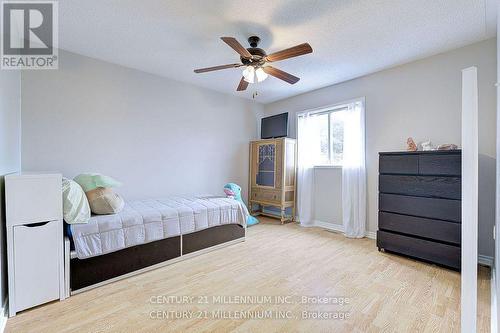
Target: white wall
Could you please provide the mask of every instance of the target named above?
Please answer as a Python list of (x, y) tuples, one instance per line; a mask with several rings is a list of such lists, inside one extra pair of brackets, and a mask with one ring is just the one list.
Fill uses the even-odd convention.
[(494, 294), (491, 301), (493, 312), (496, 308), (496, 313), (492, 313), (492, 333), (496, 333), (500, 332), (500, 327), (499, 323), (500, 317), (500, 306), (497, 304), (500, 299), (500, 283), (498, 280), (500, 277), (500, 158), (500, 131), (498, 131), (500, 127), (500, 65), (499, 67), (500, 59), (500, 3), (497, 3), (497, 90), (496, 88), (497, 96), (497, 120), (496, 124), (497, 128), (497, 149), (496, 154), (497, 158), (496, 165), (496, 217), (495, 249), (494, 274), (495, 280), (496, 298)]
[(47, 71), (25, 71), (22, 76), (22, 138), (23, 170), (58, 170), (68, 177), (73, 177), (82, 172), (99, 172), (116, 178), (125, 184), (117, 191), (128, 199), (158, 197), (175, 194), (213, 193), (222, 194), (222, 187), (227, 182), (235, 182), (241, 185), (246, 196), (248, 173), (248, 141), (257, 137), (256, 127), (257, 115), (262, 112), (262, 106), (251, 101), (211, 91), (113, 64), (67, 52), (60, 51), (59, 70)]
[(19, 171), (21, 158), (20, 151), (20, 127), (21, 123), (20, 104), (20, 71), (2, 71), (0, 78), (0, 175), (3, 175), (14, 172)]
[[(20, 87), (20, 72), (16, 71), (2, 71), (0, 75), (0, 307), (3, 306), (7, 293), (6, 261), (5, 224), (4, 182), (3, 176), (20, 170), (20, 162), (21, 158), (20, 151), (21, 119), (21, 109), (20, 100), (21, 96)], [(0, 309), (0, 317), (4, 314)]]
[[(479, 77), (479, 98), (480, 118), (479, 122), (481, 163), (480, 170), (482, 177), (480, 181), (480, 254), (493, 256), (492, 228), (494, 221), (495, 138), (496, 132), (495, 96), (496, 68), (496, 42), (494, 38), (479, 43), (373, 74), (266, 105), (264, 114), (269, 115), (290, 111), (290, 136), (295, 137), (295, 116), (296, 112), (340, 102), (362, 96), (366, 97), (366, 128), (368, 191), (368, 231), (377, 231), (378, 193), (378, 153), (383, 151), (406, 150), (406, 138), (410, 136), (417, 141), (431, 139), (433, 143), (461, 143), (461, 69), (474, 65), (478, 67)], [(331, 223), (341, 224), (341, 216), (338, 206), (332, 206), (331, 202), (337, 202), (341, 196), (340, 169), (316, 170), (316, 198), (321, 198), (316, 203), (316, 219)]]

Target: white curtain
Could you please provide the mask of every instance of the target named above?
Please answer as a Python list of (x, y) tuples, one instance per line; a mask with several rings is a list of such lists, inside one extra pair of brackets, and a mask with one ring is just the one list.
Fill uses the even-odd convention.
[(314, 222), (314, 212), (313, 214), (314, 205), (314, 147), (320, 147), (316, 142), (318, 137), (314, 132), (315, 127), (313, 121), (309, 113), (306, 113), (299, 116), (298, 121), (297, 137), (298, 161), (297, 190), (298, 194), (297, 209), (298, 220), (302, 226), (311, 226)]
[(345, 236), (352, 238), (361, 238), (365, 236), (366, 226), (366, 177), (365, 154), (365, 123), (364, 106), (362, 102), (350, 103), (345, 113), (344, 124), (343, 158), (342, 173), (342, 199), (343, 221)]

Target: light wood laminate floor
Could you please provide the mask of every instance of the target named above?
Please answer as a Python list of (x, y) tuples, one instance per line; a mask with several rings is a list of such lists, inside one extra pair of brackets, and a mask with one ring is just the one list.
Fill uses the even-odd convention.
[[(460, 318), (460, 275), (456, 272), (395, 255), (377, 252), (374, 240), (367, 239), (355, 240), (347, 239), (341, 235), (317, 228), (302, 228), (295, 224), (280, 225), (274, 220), (262, 218), (263, 223), (249, 228), (246, 242), (237, 244), (73, 296), (62, 302), (56, 302), (23, 312), (8, 320), (6, 331), (11, 332), (265, 332), (459, 332)], [(488, 332), (490, 323), (489, 297), (490, 293), (489, 269), (480, 268), (478, 322), (480, 332)], [(329, 304), (302, 303), (302, 296), (330, 296)], [(334, 319), (300, 319), (306, 316), (328, 316)], [(172, 299), (167, 296), (194, 296), (194, 299)], [(239, 296), (273, 296), (248, 299), (238, 299)], [(254, 316), (254, 319), (238, 319), (243, 316)], [(344, 300), (349, 304), (331, 304)], [(229, 304), (240, 301), (246, 304)], [(171, 318), (181, 315), (188, 318)], [(268, 316), (272, 319), (257, 319)]]

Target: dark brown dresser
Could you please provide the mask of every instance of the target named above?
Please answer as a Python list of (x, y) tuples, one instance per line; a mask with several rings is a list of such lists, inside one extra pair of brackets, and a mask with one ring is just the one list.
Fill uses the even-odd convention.
[(379, 154), (379, 213), (377, 239), (377, 245), (379, 249), (397, 253), (459, 270), (461, 265), (461, 150), (451, 151), (399, 152), (385, 152)]

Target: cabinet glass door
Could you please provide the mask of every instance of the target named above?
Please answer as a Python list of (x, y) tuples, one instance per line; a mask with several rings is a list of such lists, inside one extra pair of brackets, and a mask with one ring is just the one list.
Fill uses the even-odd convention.
[(257, 171), (256, 184), (261, 186), (275, 187), (275, 171), (276, 147), (274, 143), (272, 144), (264, 144), (258, 146), (258, 167)]

